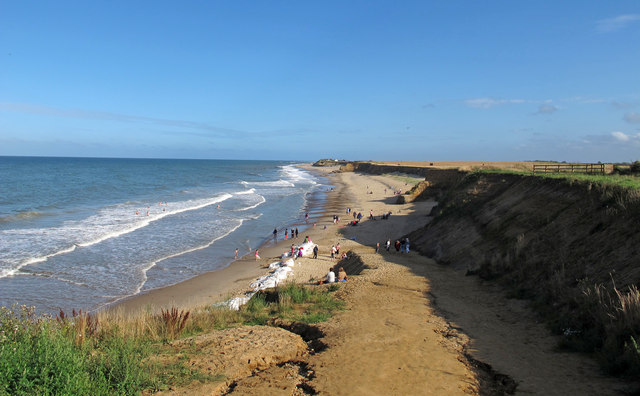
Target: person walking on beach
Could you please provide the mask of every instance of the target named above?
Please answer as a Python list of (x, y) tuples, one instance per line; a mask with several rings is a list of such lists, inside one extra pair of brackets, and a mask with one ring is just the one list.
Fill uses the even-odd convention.
[(336, 254), (339, 255), (340, 249), (341, 248), (340, 243), (337, 243), (335, 247), (336, 249)]
[(407, 236), (405, 239), (405, 249), (406, 253), (409, 253), (410, 248), (410, 244), (409, 239)]
[(318, 245), (315, 245), (313, 249), (313, 258), (316, 259), (317, 259), (318, 249)]
[(288, 229), (285, 229), (284, 240), (287, 240), (288, 238)]
[(273, 233), (274, 241), (277, 241), (277, 230), (278, 229), (274, 228)]
[(257, 248), (255, 251), (255, 258), (256, 260), (260, 260), (259, 251)]
[(386, 251), (389, 252), (391, 243), (389, 239), (386, 242)]
[(238, 248), (235, 249), (235, 254), (234, 259), (237, 260), (238, 258)]
[(397, 252), (399, 252), (401, 247), (401, 244), (399, 240), (396, 240), (395, 244), (394, 245), (395, 248)]
[(378, 253), (379, 251), (380, 244), (378, 241), (376, 244), (375, 253)]
[(297, 226), (295, 229), (295, 238), (297, 238), (299, 233), (298, 230)]
[(336, 250), (335, 244), (334, 246), (333, 244), (330, 251), (331, 255), (331, 260), (333, 260), (335, 258)]

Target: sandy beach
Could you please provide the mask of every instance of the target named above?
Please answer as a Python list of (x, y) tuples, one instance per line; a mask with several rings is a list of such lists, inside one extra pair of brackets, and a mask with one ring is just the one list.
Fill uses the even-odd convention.
[[(291, 244), (300, 244), (307, 235), (319, 248), (318, 260), (306, 257), (297, 259), (295, 269), (288, 280), (300, 283), (321, 279), (336, 262), (330, 259), (330, 246), (340, 243), (342, 253), (363, 244), (373, 247), (378, 242), (383, 246), (386, 240), (409, 232), (423, 224), (420, 218), (426, 215), (435, 203), (422, 203), (417, 207), (413, 204), (388, 206), (395, 202), (396, 198), (392, 191), (406, 190), (408, 186), (404, 180), (380, 176), (364, 176), (352, 173), (332, 173), (340, 167), (329, 167), (315, 168), (309, 165), (301, 165), (304, 169), (327, 176), (336, 187), (327, 193), (329, 197), (323, 207), (312, 206), (307, 229), (296, 238), (285, 240), (281, 232), (275, 243), (272, 239), (259, 248), (260, 260), (256, 260), (252, 253), (245, 255), (223, 269), (203, 274), (177, 284), (152, 290), (123, 300), (109, 308), (133, 314), (137, 311), (150, 309), (155, 311), (172, 306), (194, 308), (235, 297), (250, 291), (249, 284), (261, 276), (269, 273), (269, 264), (280, 260), (282, 253), (289, 251)], [(375, 222), (369, 223), (367, 219), (371, 210), (378, 220), (383, 213), (394, 212), (389, 220), (385, 220), (385, 235), (380, 234)], [(362, 213), (364, 219), (352, 234), (348, 232), (347, 224), (353, 220), (353, 212)], [(333, 215), (341, 217), (338, 223), (333, 222)], [(407, 216), (418, 211), (422, 216)], [(346, 208), (351, 208), (351, 213), (347, 215)], [(368, 200), (361, 199), (362, 192)], [(265, 234), (269, 236), (270, 230), (265, 230)]]
[[(307, 235), (320, 247), (319, 258), (298, 258), (289, 280), (306, 284), (316, 284), (336, 262), (330, 258), (330, 246), (340, 243), (342, 252), (352, 252), (361, 257), (367, 268), (340, 285), (339, 296), (347, 303), (347, 310), (318, 325), (326, 350), (296, 359), (296, 369), (276, 365), (241, 378), (234, 378), (232, 390), (218, 386), (177, 390), (171, 394), (217, 394), (224, 392), (247, 395), (282, 394), (301, 394), (299, 376), (291, 373), (302, 368), (308, 373), (305, 388), (321, 394), (339, 395), (436, 394), (502, 394), (514, 392), (541, 394), (614, 394), (625, 386), (618, 380), (603, 376), (593, 361), (585, 356), (557, 351), (555, 339), (522, 301), (507, 300), (498, 288), (441, 265), (414, 252), (400, 253), (393, 248), (394, 241), (430, 222), (429, 213), (436, 202), (432, 200), (397, 205), (394, 190), (406, 190), (412, 181), (410, 175), (368, 175), (357, 173), (330, 173), (337, 168), (324, 167), (313, 171), (323, 171), (336, 187), (330, 192), (323, 213), (312, 219), (313, 226), (299, 236), (297, 242)], [(126, 312), (175, 305), (183, 308), (193, 308), (243, 294), (248, 290), (251, 282), (268, 272), (268, 266), (288, 250), (292, 242), (281, 240), (260, 250), (261, 259), (246, 257), (235, 262), (226, 269), (202, 275), (182, 283), (150, 292), (127, 300), (116, 307)], [(363, 219), (357, 227), (346, 225), (354, 218), (347, 214), (347, 208), (363, 214)], [(388, 238), (393, 243), (389, 252), (383, 247)], [(391, 216), (383, 221), (381, 214), (391, 211)], [(334, 225), (333, 215), (340, 216), (340, 221)], [(368, 219), (371, 210), (376, 220)]]
[[(309, 222), (298, 225), (300, 229), (308, 228), (300, 233), (297, 238), (288, 237), (286, 241), (282, 232), (278, 234), (277, 240), (270, 239), (258, 249), (260, 257), (257, 261), (253, 253), (249, 253), (232, 262), (228, 267), (200, 275), (188, 280), (173, 285), (152, 290), (123, 300), (113, 305), (108, 309), (121, 311), (126, 314), (133, 314), (141, 310), (147, 310), (158, 311), (162, 308), (177, 306), (190, 309), (240, 296), (251, 290), (249, 285), (259, 277), (269, 273), (269, 264), (280, 260), (282, 253), (289, 251), (292, 243), (301, 244), (306, 236), (319, 245), (321, 249), (319, 254), (320, 262), (323, 256), (328, 256), (328, 249), (324, 249), (325, 239), (329, 240), (336, 237), (336, 227), (329, 227), (334, 224), (329, 214), (332, 204), (325, 205), (324, 203), (311, 202), (309, 210)], [(314, 267), (307, 265), (309, 259), (298, 260), (302, 264), (296, 267), (295, 277), (290, 278), (296, 281), (305, 277), (308, 272), (315, 274)], [(306, 165), (304, 169), (320, 172), (317, 168)], [(341, 187), (329, 193), (331, 197), (335, 197)], [(323, 169), (322, 174), (327, 176), (332, 169)], [(265, 236), (271, 235), (271, 229), (265, 231)], [(274, 227), (281, 228), (282, 224), (274, 224)], [(233, 253), (234, 246), (230, 246), (230, 253)]]

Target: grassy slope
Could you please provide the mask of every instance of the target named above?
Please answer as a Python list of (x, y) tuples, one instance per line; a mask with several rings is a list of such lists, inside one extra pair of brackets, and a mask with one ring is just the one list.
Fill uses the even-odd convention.
[(433, 222), (423, 230), (413, 233), (411, 238), (420, 250), (444, 263), (466, 269), (485, 278), (497, 279), (508, 287), (512, 296), (529, 298), (548, 321), (555, 332), (565, 334), (564, 345), (578, 350), (595, 352), (604, 368), (611, 372), (632, 375), (640, 375), (640, 355), (636, 343), (640, 335), (640, 296), (636, 288), (640, 281), (640, 269), (636, 260), (640, 255), (640, 234), (636, 231), (640, 220), (640, 197), (638, 179), (618, 176), (600, 180), (594, 177), (544, 178), (512, 174), (483, 172), (470, 174), (454, 186), (448, 186)]
[(210, 307), (194, 313), (173, 309), (156, 316), (146, 313), (133, 318), (126, 318), (104, 315), (97, 318), (81, 313), (66, 318), (63, 313), (56, 318), (36, 316), (33, 309), (24, 306), (11, 309), (0, 306), (0, 394), (138, 394), (142, 391), (156, 391), (184, 385), (192, 381), (210, 382), (220, 379), (215, 375), (204, 374), (184, 365), (182, 359), (176, 358), (169, 364), (161, 364), (147, 357), (156, 354), (181, 354), (165, 345), (167, 341), (183, 336), (191, 336), (230, 327), (252, 324), (265, 325), (279, 319), (289, 322), (315, 323), (326, 320), (336, 311), (343, 308), (343, 302), (336, 299), (332, 293), (336, 288), (306, 288), (300, 285), (288, 284), (267, 293), (258, 293), (239, 311)]

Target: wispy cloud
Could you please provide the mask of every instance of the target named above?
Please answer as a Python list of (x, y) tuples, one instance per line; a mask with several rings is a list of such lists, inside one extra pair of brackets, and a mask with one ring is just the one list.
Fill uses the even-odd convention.
[(636, 22), (640, 21), (640, 14), (627, 14), (611, 18), (603, 19), (596, 22), (597, 30), (602, 33), (606, 33), (616, 31), (623, 29)]
[(489, 97), (485, 97), (481, 98), (475, 98), (464, 100), (463, 102), (466, 106), (474, 108), (485, 109), (489, 109), (498, 106), (509, 104), (516, 104), (525, 103), (525, 100), (519, 99), (497, 99)]
[(617, 109), (629, 109), (634, 107), (634, 105), (630, 103), (622, 102), (614, 100), (612, 101), (611, 102), (611, 106), (612, 106)]
[(624, 119), (626, 122), (633, 123), (640, 123), (640, 113), (635, 113), (631, 112), (633, 113), (626, 113), (624, 117)]
[(183, 120), (175, 120), (113, 113), (78, 109), (65, 109), (48, 106), (20, 103), (0, 102), (0, 111), (7, 111), (37, 115), (41, 115), (83, 119), (103, 120), (123, 122), (144, 123), (167, 127), (184, 128), (198, 130), (206, 133), (207, 136), (212, 137), (216, 136), (221, 137), (240, 134), (249, 134), (245, 131), (217, 127), (206, 123)]
[(593, 97), (581, 96), (573, 96), (573, 97), (561, 99), (558, 101), (571, 103), (588, 104), (592, 104), (605, 103), (609, 101), (609, 99)]
[(532, 114), (537, 115), (551, 114), (557, 111), (558, 109), (556, 106), (548, 104), (542, 104), (535, 113)]

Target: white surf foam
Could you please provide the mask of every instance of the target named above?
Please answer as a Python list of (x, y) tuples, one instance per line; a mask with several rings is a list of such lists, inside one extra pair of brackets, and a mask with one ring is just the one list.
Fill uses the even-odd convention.
[[(134, 232), (168, 216), (204, 208), (225, 201), (234, 195), (225, 193), (212, 198), (169, 203), (165, 205), (153, 205), (148, 207), (149, 216), (145, 215), (148, 210), (138, 211), (139, 215), (133, 215), (136, 209), (129, 205), (122, 204), (104, 208), (94, 215), (82, 220), (74, 221), (68, 221), (59, 227), (40, 229), (23, 229), (3, 230), (2, 234), (13, 237), (15, 246), (12, 256), (5, 256), (2, 261), (5, 268), (0, 269), (0, 278), (14, 276), (25, 266), (44, 262), (51, 258), (72, 252), (79, 247), (87, 247)], [(33, 250), (38, 250), (42, 252), (51, 251), (35, 257), (24, 258), (19, 255)]]
[(243, 219), (239, 219), (237, 224), (225, 233), (218, 236), (209, 242), (205, 244), (192, 248), (166, 256), (152, 262), (145, 266), (141, 269), (143, 278), (140, 284), (132, 295), (135, 295), (141, 292), (148, 279), (147, 272), (158, 264), (169, 259), (193, 252), (207, 248), (214, 244), (217, 241), (232, 233), (238, 229), (242, 225), (244, 221)]

